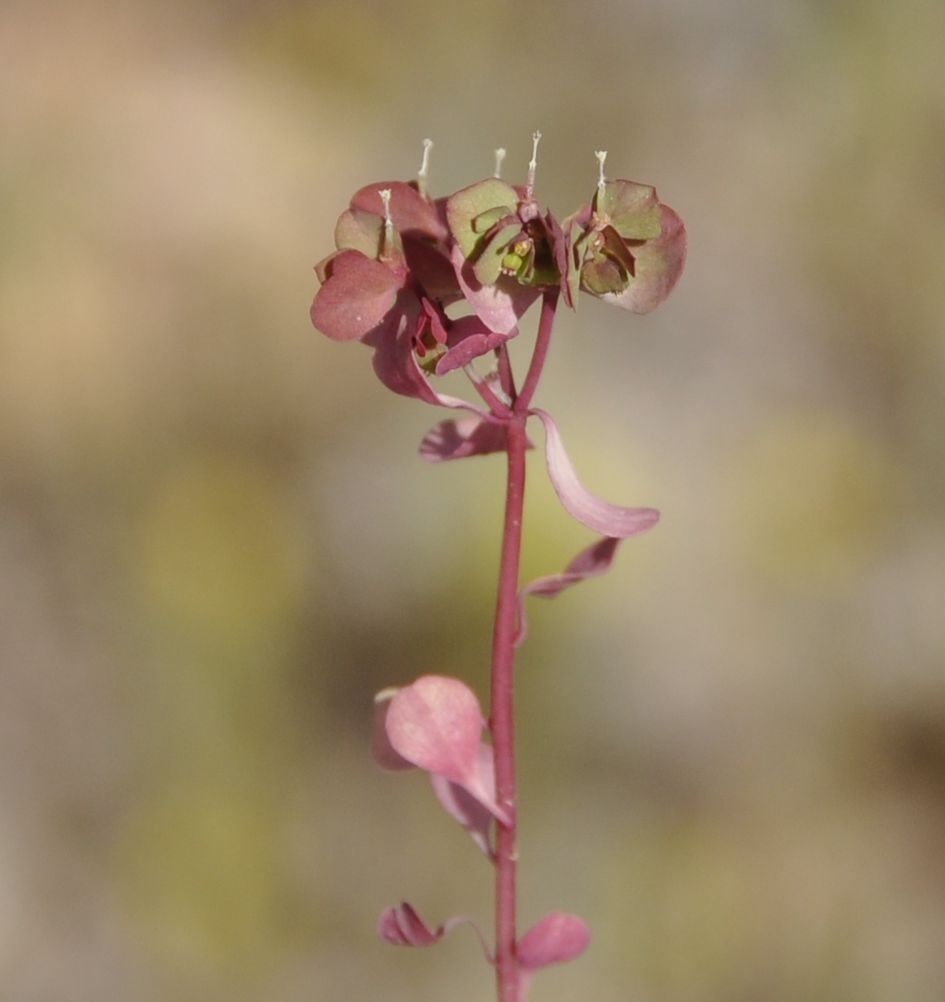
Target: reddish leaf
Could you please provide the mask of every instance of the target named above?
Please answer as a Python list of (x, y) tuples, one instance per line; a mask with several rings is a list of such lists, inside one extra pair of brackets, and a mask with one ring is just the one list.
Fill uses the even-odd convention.
[(552, 912), (535, 925), (520, 939), (516, 953), (520, 964), (526, 971), (534, 971), (550, 965), (570, 961), (583, 953), (589, 944), (590, 933), (585, 923), (578, 916), (561, 912)]
[(450, 326), (447, 339), (448, 351), (439, 359), (435, 370), (437, 375), (442, 375), (466, 365), (474, 359), (495, 349), (509, 339), (506, 335), (492, 332), (478, 316), (467, 316), (454, 321)]
[(384, 205), (378, 191), (387, 189), (391, 192), (390, 213), (394, 228), (402, 234), (417, 234), (443, 241), (447, 236), (447, 231), (434, 204), (424, 198), (412, 185), (398, 181), (373, 183), (362, 188), (351, 198), (351, 207), (384, 218)]
[(540, 409), (534, 409), (529, 412), (538, 417), (544, 425), (546, 436), (546, 458), (549, 475), (554, 489), (566, 510), (580, 522), (602, 535), (620, 538), (627, 538), (652, 528), (659, 519), (659, 512), (651, 508), (628, 508), (611, 504), (597, 497), (582, 486), (566, 452), (556, 424), (548, 413)]
[(368, 258), (358, 251), (344, 250), (334, 257), (327, 268), (328, 278), (316, 295), (311, 308), (311, 319), (314, 326), (328, 337), (340, 341), (358, 340), (373, 331), (386, 320), (397, 298), (402, 282), (386, 265)]
[(450, 408), (467, 410), (479, 416), (485, 416), (485, 411), (459, 398), (436, 392), (414, 356), (412, 322), (416, 321), (418, 307), (415, 296), (410, 293), (403, 293), (407, 300), (400, 315), (396, 329), (391, 324), (382, 336), (366, 338), (366, 342), (374, 346), (373, 368), (382, 383), (394, 392), (432, 404)]
[(386, 726), (389, 741), (394, 750), (409, 762), (461, 786), (503, 823), (509, 823), (509, 814), (496, 801), (494, 789), (488, 777), (482, 777), (480, 765), (481, 733), (485, 723), (475, 694), (461, 680), (432, 675), (422, 677), (394, 695), (387, 713)]
[(403, 246), (406, 265), (414, 279), (428, 296), (445, 304), (459, 300), (461, 296), (454, 269), (448, 256), (437, 248), (422, 240), (413, 237), (405, 236), (403, 240)]
[(392, 699), (387, 714), (386, 727), (391, 746), (404, 758), (423, 769), (464, 785), (477, 776), (480, 738), (484, 722), (477, 698), (470, 688), (459, 680), (442, 676), (429, 675), (419, 678), (412, 684), (399, 690)]
[(392, 945), (419, 947), (432, 945), (444, 936), (445, 928), (441, 926), (432, 931), (423, 921), (412, 906), (406, 902), (402, 902), (400, 906), (391, 907), (384, 911), (379, 918), (377, 929), (379, 937)]
[[(434, 791), (442, 807), (461, 824), (479, 848), (491, 859), (493, 855), (489, 837), (494, 816), (491, 810), (469, 793), (466, 788), (450, 781), (441, 776), (430, 775)], [(479, 769), (480, 781), (491, 799), (495, 799), (494, 755), (492, 747), (482, 742), (479, 749)]]
[(406, 760), (393, 748), (387, 735), (386, 726), (387, 715), (391, 700), (398, 690), (394, 688), (389, 688), (378, 693), (374, 699), (374, 715), (371, 748), (372, 754), (377, 764), (382, 768), (392, 771), (399, 771), (415, 768), (414, 764)]
[(517, 647), (524, 641), (527, 631), (527, 622), (525, 614), (525, 598), (530, 595), (549, 598), (556, 596), (562, 591), (589, 578), (600, 576), (607, 572), (611, 566), (621, 539), (613, 537), (604, 537), (577, 555), (561, 573), (538, 578), (523, 587), (519, 594), (519, 630), (516, 640)]
[(507, 443), (504, 425), (474, 417), (445, 420), (434, 426), (423, 439), (420, 446), (420, 454), (427, 462), (439, 462), (505, 451)]

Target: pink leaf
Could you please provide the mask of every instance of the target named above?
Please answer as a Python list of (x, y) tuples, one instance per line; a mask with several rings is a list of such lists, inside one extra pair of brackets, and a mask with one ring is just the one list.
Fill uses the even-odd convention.
[(519, 594), (519, 632), (516, 638), (516, 647), (524, 641), (527, 630), (527, 621), (525, 615), (525, 598), (530, 595), (549, 598), (556, 596), (562, 591), (589, 578), (600, 576), (607, 572), (611, 566), (621, 539), (614, 537), (604, 537), (577, 555), (567, 566), (564, 571), (558, 574), (541, 577), (525, 585)]
[(475, 693), (459, 680), (442, 676), (429, 675), (420, 678), (394, 695), (387, 712), (386, 728), (390, 743), (394, 750), (408, 761), (419, 767), (465, 786), (478, 780), (478, 760), (483, 718)]
[(618, 546), (621, 540), (614, 537), (604, 537), (580, 553), (570, 562), (562, 573), (539, 578), (526, 585), (522, 590), (522, 595), (533, 595), (543, 597), (554, 597), (563, 590), (586, 579), (604, 574), (611, 566)]
[[(448, 780), (441, 776), (431, 775), (433, 789), (442, 807), (461, 824), (479, 848), (491, 859), (493, 854), (490, 842), (490, 831), (493, 819), (492, 811), (468, 792), (464, 787)], [(479, 773), (481, 782), (490, 799), (495, 800), (494, 755), (491, 745), (481, 743), (479, 750)]]
[(375, 761), (380, 767), (390, 771), (401, 771), (416, 767), (404, 758), (393, 748), (387, 735), (386, 725), (387, 715), (391, 700), (398, 690), (393, 687), (379, 692), (374, 698), (374, 714), (371, 749)]
[(460, 299), (461, 295), (451, 261), (445, 252), (421, 239), (407, 236), (402, 238), (406, 265), (413, 279), (420, 284), (427, 295), (446, 304)]
[(409, 762), (461, 786), (503, 823), (509, 824), (509, 814), (497, 803), (491, 778), (482, 776), (480, 758), (481, 734), (484, 722), (476, 696), (464, 683), (452, 678), (431, 675), (421, 677), (411, 685), (397, 691), (390, 703), (386, 720), (387, 735), (393, 750)]
[(377, 927), (378, 934), (384, 941), (396, 946), (424, 947), (432, 945), (459, 926), (465, 924), (471, 926), (478, 939), (487, 963), (493, 964), (494, 960), (477, 923), (469, 916), (455, 916), (433, 930), (422, 920), (414, 908), (408, 902), (402, 902), (400, 906), (388, 908), (380, 915)]
[(397, 298), (402, 282), (386, 265), (368, 258), (359, 251), (345, 250), (337, 254), (327, 265), (327, 279), (316, 295), (310, 310), (312, 324), (328, 337), (340, 341), (356, 340), (363, 337), (379, 326), (389, 314)]
[(432, 945), (444, 936), (445, 928), (441, 926), (432, 931), (423, 921), (412, 906), (405, 901), (399, 906), (389, 908), (380, 915), (377, 928), (380, 938), (393, 945), (420, 947)]
[(428, 462), (439, 462), (505, 451), (507, 443), (504, 425), (475, 417), (445, 420), (437, 424), (425, 435), (420, 445), (420, 455)]
[(590, 932), (583, 920), (576, 915), (560, 912), (552, 912), (525, 933), (518, 943), (517, 954), (520, 965), (528, 971), (534, 971), (550, 965), (570, 961), (583, 953), (589, 944)]
[[(435, 391), (414, 357), (411, 324), (411, 314), (405, 310), (398, 318), (398, 329), (382, 331), (382, 335), (368, 340), (375, 350), (373, 361), (374, 371), (382, 383), (394, 392), (432, 404), (452, 408), (464, 409), (480, 416), (486, 416), (483, 410), (461, 399)], [(413, 316), (417, 313), (414, 307)]]
[(652, 528), (659, 519), (659, 512), (651, 508), (632, 508), (613, 505), (592, 494), (581, 484), (566, 452), (556, 424), (548, 413), (540, 409), (534, 409), (529, 412), (538, 417), (544, 425), (546, 436), (546, 457), (549, 475), (554, 489), (566, 510), (581, 523), (602, 535), (620, 538), (627, 538)]
[(384, 205), (378, 191), (385, 189), (391, 191), (390, 206), (391, 218), (395, 229), (402, 234), (419, 234), (441, 240), (447, 238), (447, 230), (435, 205), (422, 196), (415, 188), (403, 181), (373, 183), (362, 188), (351, 198), (351, 208), (384, 217)]
[(460, 367), (498, 347), (508, 340), (508, 336), (490, 331), (479, 317), (471, 316), (458, 319), (450, 325), (447, 342), (448, 350), (439, 360), (436, 367), (436, 374), (441, 375)]

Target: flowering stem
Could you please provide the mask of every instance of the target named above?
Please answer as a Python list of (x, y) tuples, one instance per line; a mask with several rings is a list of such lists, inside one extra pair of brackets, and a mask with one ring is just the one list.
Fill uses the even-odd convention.
[(514, 677), (515, 639), (518, 628), (518, 587), (525, 481), (525, 465), (527, 409), (540, 377), (549, 344), (558, 296), (557, 290), (545, 292), (534, 352), (525, 382), (506, 424), (508, 463), (506, 502), (492, 654), (491, 692), (492, 696), (490, 724), (494, 750), (497, 800), (511, 816), (508, 826), (497, 821), (495, 862), (496, 868), (496, 949), (497, 989), (499, 1002), (520, 1002), (520, 978), (516, 954), (517, 793), (514, 732)]
[(549, 346), (560, 291), (555, 288), (546, 290), (543, 295), (542, 307), (535, 347), (528, 372), (521, 390), (516, 400), (514, 409), (516, 413), (525, 414), (531, 402), (544, 366)]
[(525, 416), (516, 414), (507, 425), (508, 471), (503, 539), (493, 641), (491, 686), (492, 698), (490, 723), (494, 749), (497, 799), (511, 817), (508, 826), (497, 821), (496, 840), (496, 950), (497, 986), (499, 1002), (519, 1002), (519, 978), (516, 954), (516, 865), (517, 858), (516, 781), (514, 735), (514, 642), (517, 625), (517, 599), (525, 477)]
[(496, 351), (500, 384), (504, 392), (510, 399), (514, 399), (516, 395), (516, 388), (507, 346), (503, 343)]

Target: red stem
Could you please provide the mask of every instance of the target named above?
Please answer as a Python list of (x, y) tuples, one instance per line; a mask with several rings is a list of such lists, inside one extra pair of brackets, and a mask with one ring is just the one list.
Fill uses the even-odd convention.
[(512, 371), (507, 345), (503, 343), (496, 351), (500, 379), (500, 383), (505, 393), (510, 399), (514, 399), (517, 395), (517, 391), (515, 386), (514, 375)]
[(479, 376), (471, 365), (466, 365), (464, 371), (477, 392), (490, 409), (491, 414), (496, 418), (505, 418), (511, 415), (511, 410), (509, 406), (497, 397), (486, 381)]
[(491, 690), (492, 697), (490, 725), (494, 749), (497, 800), (510, 814), (510, 824), (496, 823), (496, 949), (497, 990), (499, 1002), (520, 1002), (520, 977), (516, 953), (517, 794), (514, 725), (514, 679), (515, 639), (518, 628), (518, 588), (524, 495), (527, 409), (537, 386), (548, 350), (558, 297), (557, 290), (545, 291), (534, 352), (522, 390), (516, 399), (506, 425), (508, 462), (507, 489), (500, 569), (493, 640)]
[(544, 290), (542, 306), (535, 346), (529, 368), (521, 390), (515, 402), (514, 411), (519, 414), (524, 414), (530, 405), (544, 366), (550, 342), (559, 295), (558, 288)]
[(525, 416), (515, 415), (507, 425), (508, 471), (505, 516), (493, 643), (491, 692), (492, 698), (490, 723), (494, 747), (497, 800), (510, 814), (510, 825), (497, 822), (496, 839), (496, 946), (497, 988), (499, 1002), (519, 1002), (519, 977), (516, 953), (516, 842), (517, 834), (516, 811), (517, 803), (514, 736), (514, 641), (517, 628), (517, 599), (525, 478)]

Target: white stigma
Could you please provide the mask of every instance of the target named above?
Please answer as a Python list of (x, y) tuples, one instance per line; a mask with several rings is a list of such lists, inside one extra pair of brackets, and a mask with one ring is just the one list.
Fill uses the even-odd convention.
[(606, 183), (606, 179), (604, 171), (604, 167), (607, 156), (607, 150), (602, 151), (595, 151), (595, 157), (597, 158), (599, 165), (598, 194), (599, 199), (603, 197), (604, 190)]
[(383, 251), (380, 259), (386, 259), (389, 254), (393, 241), (393, 224), (390, 209), (390, 205), (392, 193), (391, 189), (379, 189), (378, 194), (382, 201), (384, 208), (384, 236)]
[(494, 150), (495, 158), (495, 166), (494, 177), (499, 180), (501, 177), (502, 164), (506, 156), (506, 149), (501, 147)]
[(528, 165), (528, 171), (525, 196), (527, 200), (531, 199), (534, 187), (537, 167), (537, 152), (538, 146), (543, 134), (539, 131), (535, 131), (532, 136), (533, 146), (531, 159)]
[(417, 172), (418, 186), (421, 194), (425, 193), (426, 181), (428, 174), (429, 158), (430, 152), (434, 144), (431, 139), (427, 138), (423, 140), (423, 151), (421, 164)]

